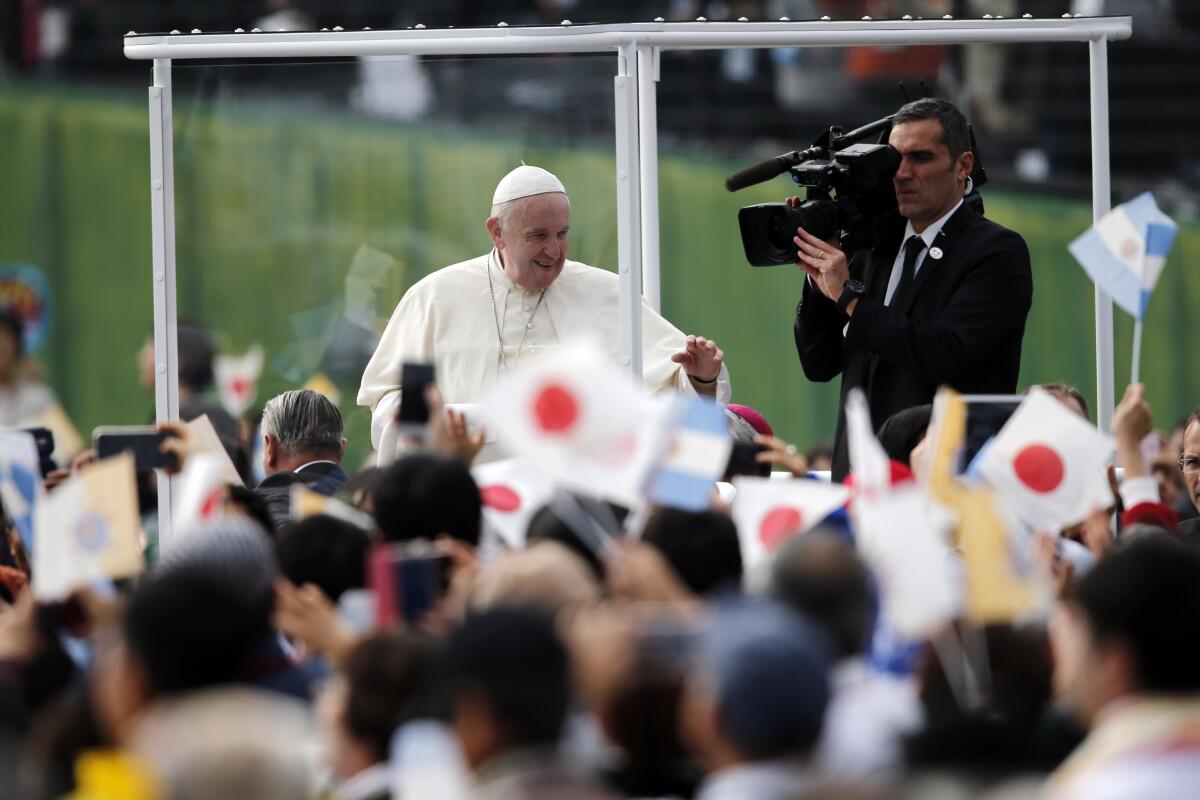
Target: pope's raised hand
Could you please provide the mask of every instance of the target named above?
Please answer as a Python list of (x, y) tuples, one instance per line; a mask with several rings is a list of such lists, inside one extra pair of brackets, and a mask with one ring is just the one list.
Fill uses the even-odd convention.
[(698, 336), (688, 335), (684, 349), (670, 356), (673, 362), (681, 364), (685, 373), (699, 381), (710, 382), (716, 379), (720, 372), (724, 356), (723, 352), (714, 341)]

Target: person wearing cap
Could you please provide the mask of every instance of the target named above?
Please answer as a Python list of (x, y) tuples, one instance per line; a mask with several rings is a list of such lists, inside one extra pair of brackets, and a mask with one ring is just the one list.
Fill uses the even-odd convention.
[[(357, 401), (373, 409), (372, 444), (387, 459), (398, 449), (399, 435), (393, 423), (399, 404), (398, 377), (404, 362), (433, 362), (436, 366), (438, 387), (448, 404), (475, 403), (502, 373), (561, 342), (582, 337), (592, 338), (612, 357), (619, 358), (618, 314), (619, 282), (617, 274), (567, 259), (570, 227), (570, 202), (563, 185), (550, 171), (523, 164), (504, 177), (497, 186), (486, 227), (494, 247), (488, 254), (435, 271), (411, 287), (398, 304), (364, 373)], [(643, 382), (648, 393), (673, 390), (711, 395), (723, 402), (729, 400), (730, 386), (720, 347), (702, 336), (686, 336), (643, 302), (642, 310)]]

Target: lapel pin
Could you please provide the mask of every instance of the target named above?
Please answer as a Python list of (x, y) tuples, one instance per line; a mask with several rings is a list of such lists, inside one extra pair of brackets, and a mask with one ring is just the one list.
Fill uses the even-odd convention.
[(940, 260), (944, 255), (943, 251), (940, 247), (934, 246), (929, 250), (929, 256), (935, 260)]

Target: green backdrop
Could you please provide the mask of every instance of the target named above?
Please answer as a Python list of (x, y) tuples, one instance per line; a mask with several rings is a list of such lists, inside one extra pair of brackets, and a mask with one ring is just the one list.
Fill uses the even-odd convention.
[[(297, 108), (207, 103), (176, 98), (177, 256), (180, 318), (201, 321), (217, 330), (224, 350), (237, 353), (260, 341), (268, 352), (259, 401), (307, 379), (318, 331), (326, 329), (351, 293), (362, 316), (364, 289), (347, 287), (348, 268), (364, 243), (387, 269), (364, 293), (375, 325), (382, 324), (405, 287), (437, 267), (478, 254), (489, 246), (483, 224), (495, 181), (521, 158), (559, 173), (573, 198), (572, 258), (611, 268), (617, 259), (612, 142), (537, 143), (483, 131), (388, 124)], [(56, 305), (54, 325), (41, 358), (47, 376), (83, 432), (97, 425), (146, 422), (152, 415), (153, 397), (137, 383), (135, 352), (152, 328), (147, 111), (144, 92), (85, 91), (9, 84), (0, 93), (0, 262), (26, 262), (45, 270)], [(784, 180), (733, 195), (725, 193), (721, 179), (743, 163), (666, 150), (659, 155), (663, 313), (681, 329), (714, 338), (726, 351), (737, 401), (760, 408), (782, 435), (802, 445), (831, 435), (836, 412), (836, 384), (812, 385), (803, 378), (792, 344), (791, 326), (802, 274), (794, 268), (752, 269), (743, 261), (735, 214), (740, 205), (781, 199), (789, 187)], [(1065, 245), (1091, 222), (1086, 201), (984, 189), (989, 216), (1021, 233), (1030, 245), (1035, 273), (1035, 297), (1023, 348), (1021, 384), (1059, 380), (1074, 383), (1094, 400), (1093, 292), (1089, 281), (1067, 252)], [(1200, 256), (1200, 223), (1181, 219), (1181, 233), (1150, 305), (1143, 352), (1143, 372), (1159, 425), (1168, 425), (1200, 401), (1200, 377), (1188, 370), (1185, 342), (1200, 335), (1200, 319), (1192, 322), (1186, 308), (1200, 297), (1200, 279), (1185, 268)], [(354, 407), (353, 378), (339, 380), (353, 449), (364, 450), (369, 416)], [(1131, 320), (1117, 309), (1118, 398), (1129, 371)], [(338, 373), (336, 355), (321, 367)]]

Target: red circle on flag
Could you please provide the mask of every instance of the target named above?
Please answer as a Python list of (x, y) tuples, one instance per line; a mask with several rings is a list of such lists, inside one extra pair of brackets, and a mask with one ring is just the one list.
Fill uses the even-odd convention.
[(1042, 444), (1032, 444), (1023, 448), (1016, 456), (1013, 462), (1013, 467), (1018, 480), (1032, 491), (1043, 494), (1052, 492), (1060, 486), (1064, 478), (1065, 468), (1063, 460), (1052, 447)]
[(537, 395), (533, 404), (534, 415), (538, 425), (543, 432), (552, 434), (563, 433), (571, 429), (577, 420), (579, 411), (577, 402), (572, 392), (557, 384), (547, 384)]
[(238, 377), (230, 381), (230, 391), (236, 396), (240, 397), (249, 393), (250, 387), (250, 383), (247, 379)]
[(484, 506), (503, 513), (508, 513), (518, 510), (521, 506), (521, 499), (519, 494), (509, 486), (501, 484), (497, 484), (484, 487), (480, 489), (481, 498)]
[(759, 526), (759, 537), (761, 542), (769, 552), (774, 550), (783, 541), (801, 530), (803, 519), (799, 511), (790, 507), (777, 507), (765, 514)]

